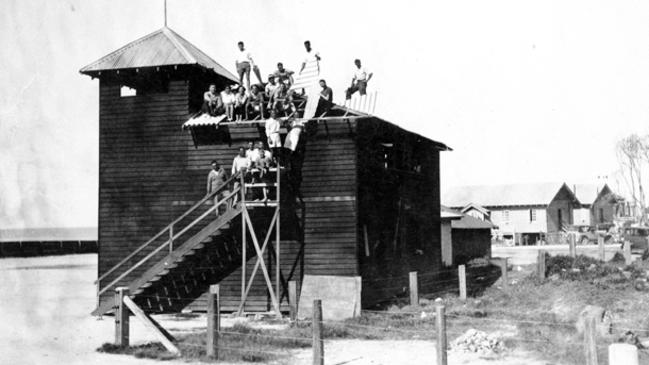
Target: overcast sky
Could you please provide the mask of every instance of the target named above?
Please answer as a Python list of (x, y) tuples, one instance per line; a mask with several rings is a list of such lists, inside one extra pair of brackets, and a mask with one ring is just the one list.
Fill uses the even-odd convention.
[[(377, 114), (432, 139), (447, 143), (455, 151), (442, 153), (442, 188), (456, 185), (546, 181), (597, 182), (597, 176), (608, 175), (610, 184), (617, 166), (614, 149), (616, 140), (632, 132), (649, 133), (649, 1), (502, 1), (363, 1), (235, 0), (188, 1), (168, 0), (169, 26), (234, 73), (236, 41), (245, 41), (264, 75), (270, 72), (278, 60), (297, 70), (303, 50), (302, 42), (308, 38), (323, 57), (323, 70), (338, 102), (352, 75), (353, 58), (359, 58), (375, 73), (369, 88), (379, 92)], [(80, 68), (131, 41), (163, 26), (163, 0), (124, 1), (3, 0), (0, 28), (0, 228), (30, 226), (94, 226), (97, 220), (98, 128), (98, 82), (78, 73)]]

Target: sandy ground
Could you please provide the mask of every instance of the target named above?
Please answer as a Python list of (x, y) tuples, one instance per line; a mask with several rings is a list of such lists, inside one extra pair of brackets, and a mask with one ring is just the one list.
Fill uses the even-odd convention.
[[(112, 316), (99, 320), (89, 314), (95, 303), (95, 288), (93, 284), (97, 271), (97, 254), (27, 258), (0, 259), (0, 294), (0, 321), (2, 325), (0, 333), (0, 364), (162, 364), (190, 364), (184, 361), (157, 361), (136, 359), (130, 356), (102, 354), (94, 350), (103, 343), (113, 341), (114, 322)], [(389, 364), (394, 365), (428, 364), (435, 363), (435, 344), (427, 341), (376, 341), (343, 340), (325, 342), (326, 364)], [(517, 364), (544, 365), (548, 362), (533, 360), (524, 354), (508, 354), (506, 358), (486, 360), (462, 354), (450, 353), (449, 364), (492, 364), (513, 365)], [(189, 320), (161, 318), (161, 324), (173, 333), (202, 329), (205, 320), (203, 316)], [(132, 316), (131, 325), (131, 344), (153, 341), (154, 337), (149, 333)], [(291, 364), (311, 364), (311, 351), (294, 351)], [(233, 319), (224, 320), (224, 326), (232, 323)]]

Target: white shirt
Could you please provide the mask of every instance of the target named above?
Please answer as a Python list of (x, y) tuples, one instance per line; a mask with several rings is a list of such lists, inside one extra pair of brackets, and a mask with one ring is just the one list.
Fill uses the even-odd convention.
[(221, 98), (223, 103), (226, 104), (234, 104), (236, 100), (236, 96), (233, 92), (229, 93), (221, 92)]
[(258, 161), (261, 157), (261, 153), (262, 151), (258, 148), (256, 148), (251, 151), (248, 151), (247, 149), (247, 156), (253, 163), (257, 163)]
[(237, 155), (234, 159), (233, 161), (232, 168), (232, 173), (233, 175), (245, 168), (249, 169), (251, 165), (251, 162), (249, 158)]
[(354, 67), (354, 78), (358, 81), (366, 81), (370, 73), (365, 66), (361, 66), (361, 68)]
[(318, 52), (313, 49), (312, 48), (310, 52), (306, 52), (306, 56), (305, 57), (304, 62), (307, 63), (311, 61), (317, 61), (317, 60), (316, 56), (320, 57), (319, 52)]
[(252, 59), (251, 53), (244, 49), (243, 51), (240, 50), (237, 54), (236, 62), (239, 63), (244, 62), (248, 62), (252, 64), (254, 63)]

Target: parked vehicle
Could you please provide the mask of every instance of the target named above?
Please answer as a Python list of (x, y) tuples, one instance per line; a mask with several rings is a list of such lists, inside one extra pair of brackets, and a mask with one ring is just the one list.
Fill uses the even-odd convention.
[(596, 244), (598, 241), (598, 237), (600, 236), (604, 237), (604, 243), (608, 244), (613, 242), (614, 238), (612, 234), (604, 230), (599, 230), (592, 226), (586, 225), (573, 225), (568, 228), (567, 233), (569, 235), (573, 235), (575, 238), (575, 242), (582, 245), (587, 244)]
[(629, 243), (631, 244), (631, 252), (643, 252), (649, 248), (649, 227), (642, 226), (640, 227), (626, 227), (623, 229), (622, 238), (624, 241), (623, 245)]

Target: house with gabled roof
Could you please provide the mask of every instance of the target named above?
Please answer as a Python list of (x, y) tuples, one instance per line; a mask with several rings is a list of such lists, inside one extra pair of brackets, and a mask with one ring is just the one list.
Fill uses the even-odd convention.
[(529, 184), (516, 184), (494, 185), (462, 186), (451, 188), (442, 194), (442, 203), (452, 209), (461, 210), (469, 207), (468, 211), (472, 210), (470, 206), (479, 206), (490, 212), (490, 220), (498, 229), (499, 235), (506, 239), (512, 240), (517, 244), (532, 244), (542, 239), (543, 235), (547, 230), (547, 218), (546, 214), (547, 208), (561, 185), (557, 183), (533, 183)]

